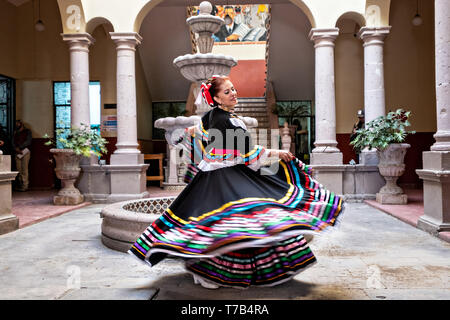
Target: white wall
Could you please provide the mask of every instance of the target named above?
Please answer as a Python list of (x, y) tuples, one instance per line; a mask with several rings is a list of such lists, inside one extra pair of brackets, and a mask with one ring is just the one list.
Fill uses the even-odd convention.
[(164, 7), (158, 6), (151, 11), (144, 20), (140, 31), (143, 41), (138, 50), (149, 90), (153, 101), (180, 100), (186, 100), (189, 93), (190, 82), (182, 76), (178, 68), (173, 65), (173, 60), (178, 56), (192, 53), (189, 32), (189, 28), (186, 22), (186, 7)]
[(277, 100), (284, 100), (295, 99), (302, 100), (314, 100), (314, 51), (313, 44), (308, 38), (308, 36), (311, 26), (307, 18), (301, 10), (292, 4), (274, 4), (272, 8), (269, 61), (268, 68), (268, 79), (273, 82)]
[(52, 87), (52, 80), (22, 80), (21, 83), (21, 94), (22, 106), (21, 110), (17, 110), (17, 119), (21, 119), (29, 129), (31, 129), (33, 137), (41, 137), (47, 134), (52, 137), (54, 128), (53, 120), (54, 116), (52, 108), (53, 104)]

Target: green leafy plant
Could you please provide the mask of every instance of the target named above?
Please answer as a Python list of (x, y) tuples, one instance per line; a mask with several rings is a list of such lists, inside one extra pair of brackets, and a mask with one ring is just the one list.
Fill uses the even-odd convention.
[(410, 126), (409, 120), (411, 113), (410, 111), (406, 111), (400, 108), (395, 111), (391, 111), (385, 116), (381, 116), (365, 124), (365, 127), (356, 131), (357, 135), (355, 139), (351, 143), (355, 149), (359, 149), (360, 150), (366, 147), (370, 149), (375, 148), (381, 151), (382, 150), (388, 147), (389, 144), (396, 143), (400, 143), (404, 142), (407, 135), (416, 133), (413, 131), (407, 131), (406, 127)]
[[(96, 131), (91, 129), (90, 126), (83, 124), (79, 128), (63, 129), (57, 129), (55, 134), (59, 137), (57, 140), (60, 144), (63, 149), (72, 149), (77, 155), (81, 154), (86, 157), (90, 157), (92, 152), (93, 153), (98, 156), (100, 156), (108, 151), (105, 146), (108, 142)], [(44, 145), (51, 145), (56, 146), (56, 142), (55, 139), (49, 137), (47, 133), (43, 137), (49, 140)]]

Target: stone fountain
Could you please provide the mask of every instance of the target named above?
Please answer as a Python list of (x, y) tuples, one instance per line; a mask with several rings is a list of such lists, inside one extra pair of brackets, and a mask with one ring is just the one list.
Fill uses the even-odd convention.
[[(196, 98), (199, 94), (201, 82), (205, 81), (213, 75), (229, 75), (231, 68), (238, 63), (234, 57), (211, 53), (214, 42), (212, 35), (225, 23), (222, 18), (211, 15), (212, 7), (211, 3), (205, 1), (200, 4), (200, 14), (189, 18), (185, 21), (198, 36), (198, 44), (200, 53), (180, 56), (173, 60), (174, 65), (179, 68), (182, 75), (188, 80), (194, 82), (197, 86), (193, 93)], [(175, 197), (161, 197), (120, 202), (106, 207), (102, 211), (102, 243), (112, 249), (125, 252), (153, 221), (171, 205)], [(173, 142), (185, 128), (198, 124), (203, 114), (211, 109), (201, 98), (200, 101), (196, 101), (196, 115), (188, 117), (183, 116), (162, 118), (155, 121), (155, 128), (165, 129), (165, 137), (168, 143), (169, 150), (168, 155), (168, 179), (162, 184), (166, 190), (185, 188), (185, 183), (179, 183), (180, 167), (181, 163), (178, 152)], [(248, 117), (243, 117), (244, 122), (248, 128), (257, 127), (258, 123), (256, 119)]]
[[(200, 84), (209, 78), (214, 75), (221, 75), (225, 76), (229, 75), (231, 68), (237, 64), (237, 60), (232, 57), (219, 54), (211, 54), (214, 43), (213, 34), (219, 31), (220, 27), (224, 24), (224, 20), (220, 17), (211, 15), (212, 9), (211, 3), (207, 1), (202, 1), (199, 6), (200, 15), (189, 17), (186, 21), (192, 31), (198, 35), (197, 42), (200, 53), (182, 55), (173, 60), (173, 64), (178, 67), (182, 75), (188, 80), (195, 83), (197, 85), (193, 92), (196, 98), (200, 90)], [(201, 101), (201, 103), (197, 103), (197, 115), (201, 115), (210, 110), (210, 108), (205, 102)]]
[[(229, 75), (231, 68), (237, 64), (237, 60), (233, 57), (220, 54), (211, 54), (214, 43), (212, 35), (217, 32), (224, 23), (224, 20), (220, 17), (211, 15), (212, 9), (211, 3), (207, 1), (202, 1), (199, 6), (200, 11), (199, 15), (190, 17), (186, 21), (192, 31), (198, 35), (197, 42), (200, 53), (183, 55), (174, 59), (173, 63), (184, 77), (196, 85), (193, 91), (194, 97), (197, 97), (200, 91), (200, 85), (213, 75), (220, 75), (225, 76)], [(165, 137), (169, 144), (168, 161), (168, 179), (163, 185), (165, 189), (175, 189), (185, 185), (178, 182), (177, 169), (177, 152), (172, 142), (175, 140), (174, 136), (178, 136), (181, 129), (198, 124), (202, 115), (212, 108), (202, 99), (196, 100), (196, 115), (189, 117), (171, 117), (158, 119), (155, 123), (155, 128), (165, 129)], [(253, 118), (245, 117), (244, 121), (248, 128), (252, 128), (257, 126), (257, 120)]]

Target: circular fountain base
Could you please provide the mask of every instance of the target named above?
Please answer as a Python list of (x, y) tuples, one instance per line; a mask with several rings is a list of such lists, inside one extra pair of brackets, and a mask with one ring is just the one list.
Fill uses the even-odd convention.
[(102, 210), (101, 215), (102, 219), (101, 232), (102, 243), (109, 248), (126, 253), (134, 243), (151, 223), (159, 217), (171, 204), (176, 197), (162, 197), (160, 198), (150, 198), (119, 202), (107, 206)]

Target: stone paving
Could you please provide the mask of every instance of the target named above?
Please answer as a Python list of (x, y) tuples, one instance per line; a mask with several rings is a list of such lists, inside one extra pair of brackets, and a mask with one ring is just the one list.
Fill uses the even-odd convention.
[(314, 238), (310, 245), (318, 259), (318, 263), (299, 274), (291, 281), (272, 288), (252, 288), (244, 290), (225, 288), (209, 290), (194, 284), (190, 275), (184, 271), (182, 261), (168, 258), (151, 269), (130, 255), (106, 248), (101, 242), (100, 231), (101, 224), (100, 211), (104, 205), (96, 204), (81, 208), (4, 235), (0, 236), (0, 299), (48, 299), (79, 300), (134, 299), (138, 300), (199, 299), (203, 300), (212, 299), (224, 300), (243, 299), (350, 299), (362, 299), (389, 300), (393, 299), (450, 300), (450, 243), (444, 241), (415, 228), (364, 203), (348, 203), (342, 222), (338, 229)]

